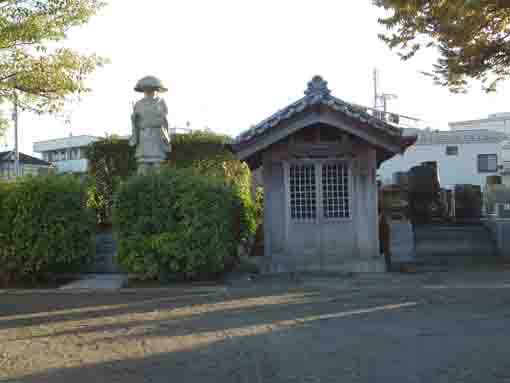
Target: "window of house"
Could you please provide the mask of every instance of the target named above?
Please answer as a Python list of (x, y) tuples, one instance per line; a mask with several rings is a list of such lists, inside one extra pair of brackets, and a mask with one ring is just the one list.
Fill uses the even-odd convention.
[(290, 166), (289, 173), (290, 197), (291, 218), (297, 220), (306, 220), (315, 219), (317, 214), (317, 200), (316, 179), (315, 166), (312, 164), (304, 164), (300, 165), (294, 165)]
[(326, 163), (314, 163), (292, 164), (289, 168), (289, 187), (290, 215), (291, 219), (296, 221), (305, 220), (314, 220), (318, 218), (325, 219), (341, 219), (350, 217), (349, 172), (347, 162), (328, 162)]
[(497, 154), (481, 154), (479, 155), (478, 156), (478, 171), (482, 173), (489, 172), (496, 172), (498, 169), (498, 159)]
[(449, 156), (457, 156), (459, 152), (459, 150), (458, 146), (447, 146), (446, 149), (446, 155)]
[(326, 218), (349, 218), (349, 202), (348, 179), (348, 171), (346, 163), (322, 164), (322, 187), (323, 217)]

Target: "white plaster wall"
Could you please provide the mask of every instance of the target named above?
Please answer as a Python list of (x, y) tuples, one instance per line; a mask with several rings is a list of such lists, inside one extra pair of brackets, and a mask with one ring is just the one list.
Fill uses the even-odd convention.
[[(469, 144), (447, 145), (416, 145), (408, 149), (404, 155), (398, 155), (383, 164), (378, 171), (378, 175), (383, 183), (388, 184), (392, 182), (393, 173), (401, 171), (408, 171), (412, 167), (418, 165), (426, 161), (437, 161), (441, 186), (445, 188), (451, 188), (457, 184), (470, 184), (483, 186), (486, 182), (486, 176), (499, 173), (478, 173), (478, 154), (498, 154), (498, 162), (501, 163), (501, 143), (471, 143)], [(446, 146), (459, 146), (459, 151), (458, 156), (446, 156)]]
[(88, 160), (84, 159), (78, 160), (73, 160), (57, 161), (52, 163), (57, 169), (57, 173), (66, 173), (70, 172), (75, 173), (82, 173), (87, 172), (88, 166)]

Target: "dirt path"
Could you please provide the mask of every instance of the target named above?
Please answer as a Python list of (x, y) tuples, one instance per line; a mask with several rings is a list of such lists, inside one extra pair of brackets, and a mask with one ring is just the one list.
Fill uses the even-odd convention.
[(245, 287), (181, 289), (103, 294), (0, 294), (0, 378), (20, 382), (68, 382), (79, 383), (102, 382), (165, 382), (179, 380), (186, 382), (289, 382), (388, 381), (423, 382), (427, 381), (510, 382), (510, 345), (510, 288), (504, 286), (507, 273), (495, 277), (464, 280), (464, 288), (423, 288), (432, 283), (445, 285), (463, 282), (461, 276), (446, 281), (444, 276), (358, 278), (348, 281), (319, 278), (304, 280), (297, 284), (261, 282)]

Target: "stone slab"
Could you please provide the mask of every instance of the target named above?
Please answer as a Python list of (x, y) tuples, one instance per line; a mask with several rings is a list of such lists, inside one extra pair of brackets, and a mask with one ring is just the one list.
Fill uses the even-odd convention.
[(497, 247), (498, 255), (504, 258), (504, 260), (510, 262), (510, 219), (501, 219), (493, 218), (485, 222), (485, 224), (491, 232), (492, 237), (495, 242)]
[(414, 235), (412, 225), (409, 221), (392, 221), (390, 224), (390, 243), (392, 259), (392, 262), (399, 263), (416, 263)]

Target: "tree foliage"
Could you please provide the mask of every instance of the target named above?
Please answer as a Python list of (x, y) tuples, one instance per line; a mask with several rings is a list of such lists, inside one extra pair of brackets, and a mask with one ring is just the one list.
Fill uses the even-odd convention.
[(408, 60), (423, 48), (435, 47), (439, 50), (440, 56), (432, 71), (424, 73), (434, 78), (435, 83), (448, 87), (452, 92), (465, 92), (468, 79), (480, 80), (485, 91), (494, 91), (498, 82), (510, 77), (510, 2), (503, 0), (374, 0), (376, 5), (390, 11), (390, 15), (378, 21), (388, 29), (387, 34), (381, 34), (380, 38), (391, 48), (398, 48), (401, 59)]
[(21, 108), (39, 113), (55, 112), (62, 108), (67, 95), (89, 91), (85, 83), (86, 76), (107, 61), (95, 55), (83, 55), (71, 49), (61, 47), (50, 49), (51, 45), (63, 41), (69, 29), (84, 24), (106, 4), (102, 1), (98, 0), (0, 0), (0, 104), (8, 100), (12, 101), (16, 99)]

